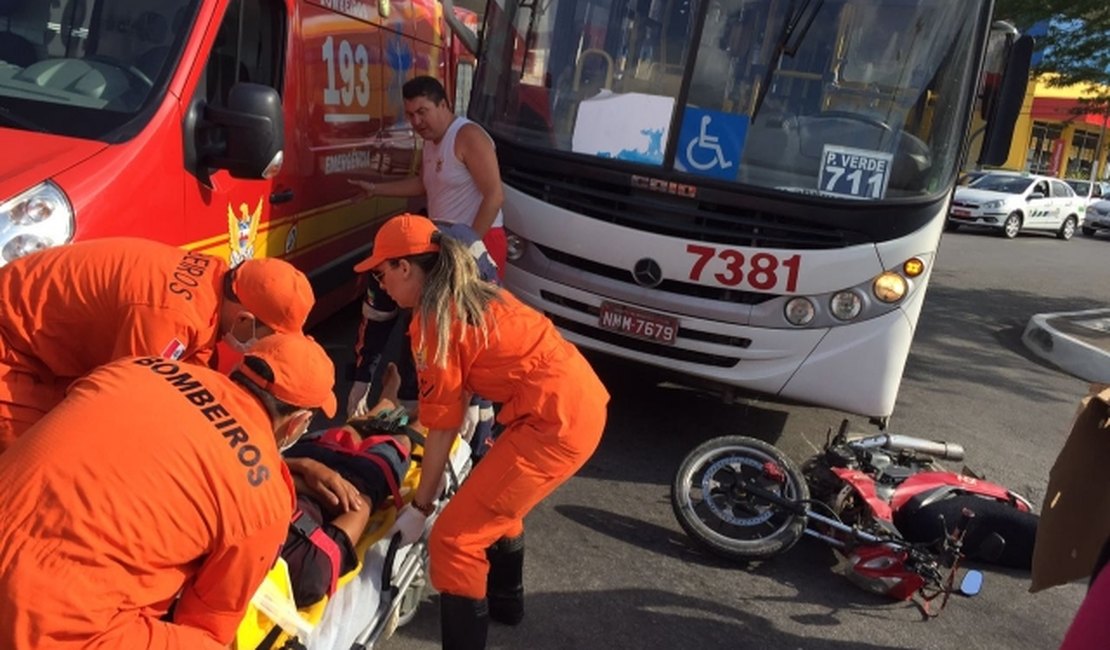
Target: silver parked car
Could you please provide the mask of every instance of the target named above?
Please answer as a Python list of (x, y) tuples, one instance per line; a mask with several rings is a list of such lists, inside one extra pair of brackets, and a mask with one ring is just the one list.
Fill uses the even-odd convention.
[(1088, 206), (1086, 218), (1082, 226), (1082, 231), (1085, 236), (1094, 236), (1098, 230), (1110, 230), (1110, 199), (1103, 199), (1095, 202)]

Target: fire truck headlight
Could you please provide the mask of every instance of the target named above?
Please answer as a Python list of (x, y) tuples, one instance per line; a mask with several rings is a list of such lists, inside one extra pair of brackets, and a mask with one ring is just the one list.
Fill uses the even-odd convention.
[(803, 297), (796, 297), (789, 300), (786, 304), (784, 310), (784, 315), (787, 321), (793, 325), (798, 326), (803, 326), (809, 324), (814, 318), (816, 314), (816, 310), (814, 304), (809, 298)]
[(890, 272), (886, 272), (877, 277), (874, 282), (872, 288), (873, 293), (877, 299), (885, 303), (894, 303), (899, 301), (906, 295), (908, 287), (905, 278), (896, 273)]
[(48, 248), (52, 246), (49, 240), (33, 235), (17, 235), (6, 243), (0, 253), (2, 256), (5, 264), (9, 262), (34, 252)]
[(513, 261), (519, 260), (524, 254), (526, 247), (526, 243), (524, 239), (512, 233), (508, 233), (506, 237), (507, 251), (506, 255), (508, 260)]
[(845, 321), (851, 320), (857, 317), (860, 313), (862, 309), (862, 299), (856, 292), (849, 290), (837, 292), (831, 297), (829, 307), (833, 316), (840, 320)]
[(73, 211), (69, 200), (56, 184), (46, 181), (0, 204), (0, 266), (25, 255), (46, 248), (66, 243), (73, 237), (74, 225)]

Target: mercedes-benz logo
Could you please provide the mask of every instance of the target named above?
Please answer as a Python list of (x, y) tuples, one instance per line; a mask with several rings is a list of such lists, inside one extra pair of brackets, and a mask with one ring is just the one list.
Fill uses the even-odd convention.
[(636, 262), (633, 268), (633, 277), (637, 284), (649, 288), (654, 288), (660, 285), (663, 280), (662, 270), (659, 264), (654, 260), (650, 258), (642, 258)]

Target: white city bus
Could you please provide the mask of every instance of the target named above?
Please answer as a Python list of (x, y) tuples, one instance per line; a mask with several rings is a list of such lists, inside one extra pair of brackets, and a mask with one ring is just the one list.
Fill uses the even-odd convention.
[[(991, 29), (991, 2), (976, 0), (492, 0), (487, 7), (469, 115), (488, 129), (496, 141), (506, 193), (505, 220), (510, 233), (509, 289), (552, 318), (568, 338), (580, 345), (720, 385), (871, 416), (885, 424), (893, 408), (963, 153), (973, 109), (982, 105), (988, 120), (983, 163), (1004, 159), (1027, 75), (1030, 39)], [(983, 67), (987, 52), (999, 52), (998, 65)]]

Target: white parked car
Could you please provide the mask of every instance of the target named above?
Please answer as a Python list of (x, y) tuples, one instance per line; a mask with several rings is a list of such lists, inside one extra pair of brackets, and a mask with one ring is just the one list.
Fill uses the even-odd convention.
[(1086, 200), (1079, 198), (1068, 184), (1059, 179), (1036, 175), (988, 174), (967, 187), (958, 187), (955, 191), (946, 226), (951, 230), (967, 224), (998, 229), (1006, 238), (1014, 238), (1022, 230), (1054, 231), (1060, 239), (1069, 240), (1081, 222)]
[(1080, 216), (1080, 225), (1083, 225), (1089, 211), (1092, 205), (1107, 196), (1107, 184), (1104, 183), (1078, 179), (1064, 179), (1067, 184), (1072, 188), (1080, 199), (1083, 199), (1083, 204), (1084, 212)]
[(1088, 207), (1086, 218), (1082, 226), (1083, 234), (1087, 236), (1094, 236), (1097, 231), (1102, 230), (1110, 230), (1110, 200), (1101, 200), (1093, 203)]
[(1088, 205), (1103, 199), (1107, 191), (1106, 183), (1092, 181), (1079, 179), (1064, 179), (1067, 184), (1071, 187), (1080, 198), (1085, 198)]

